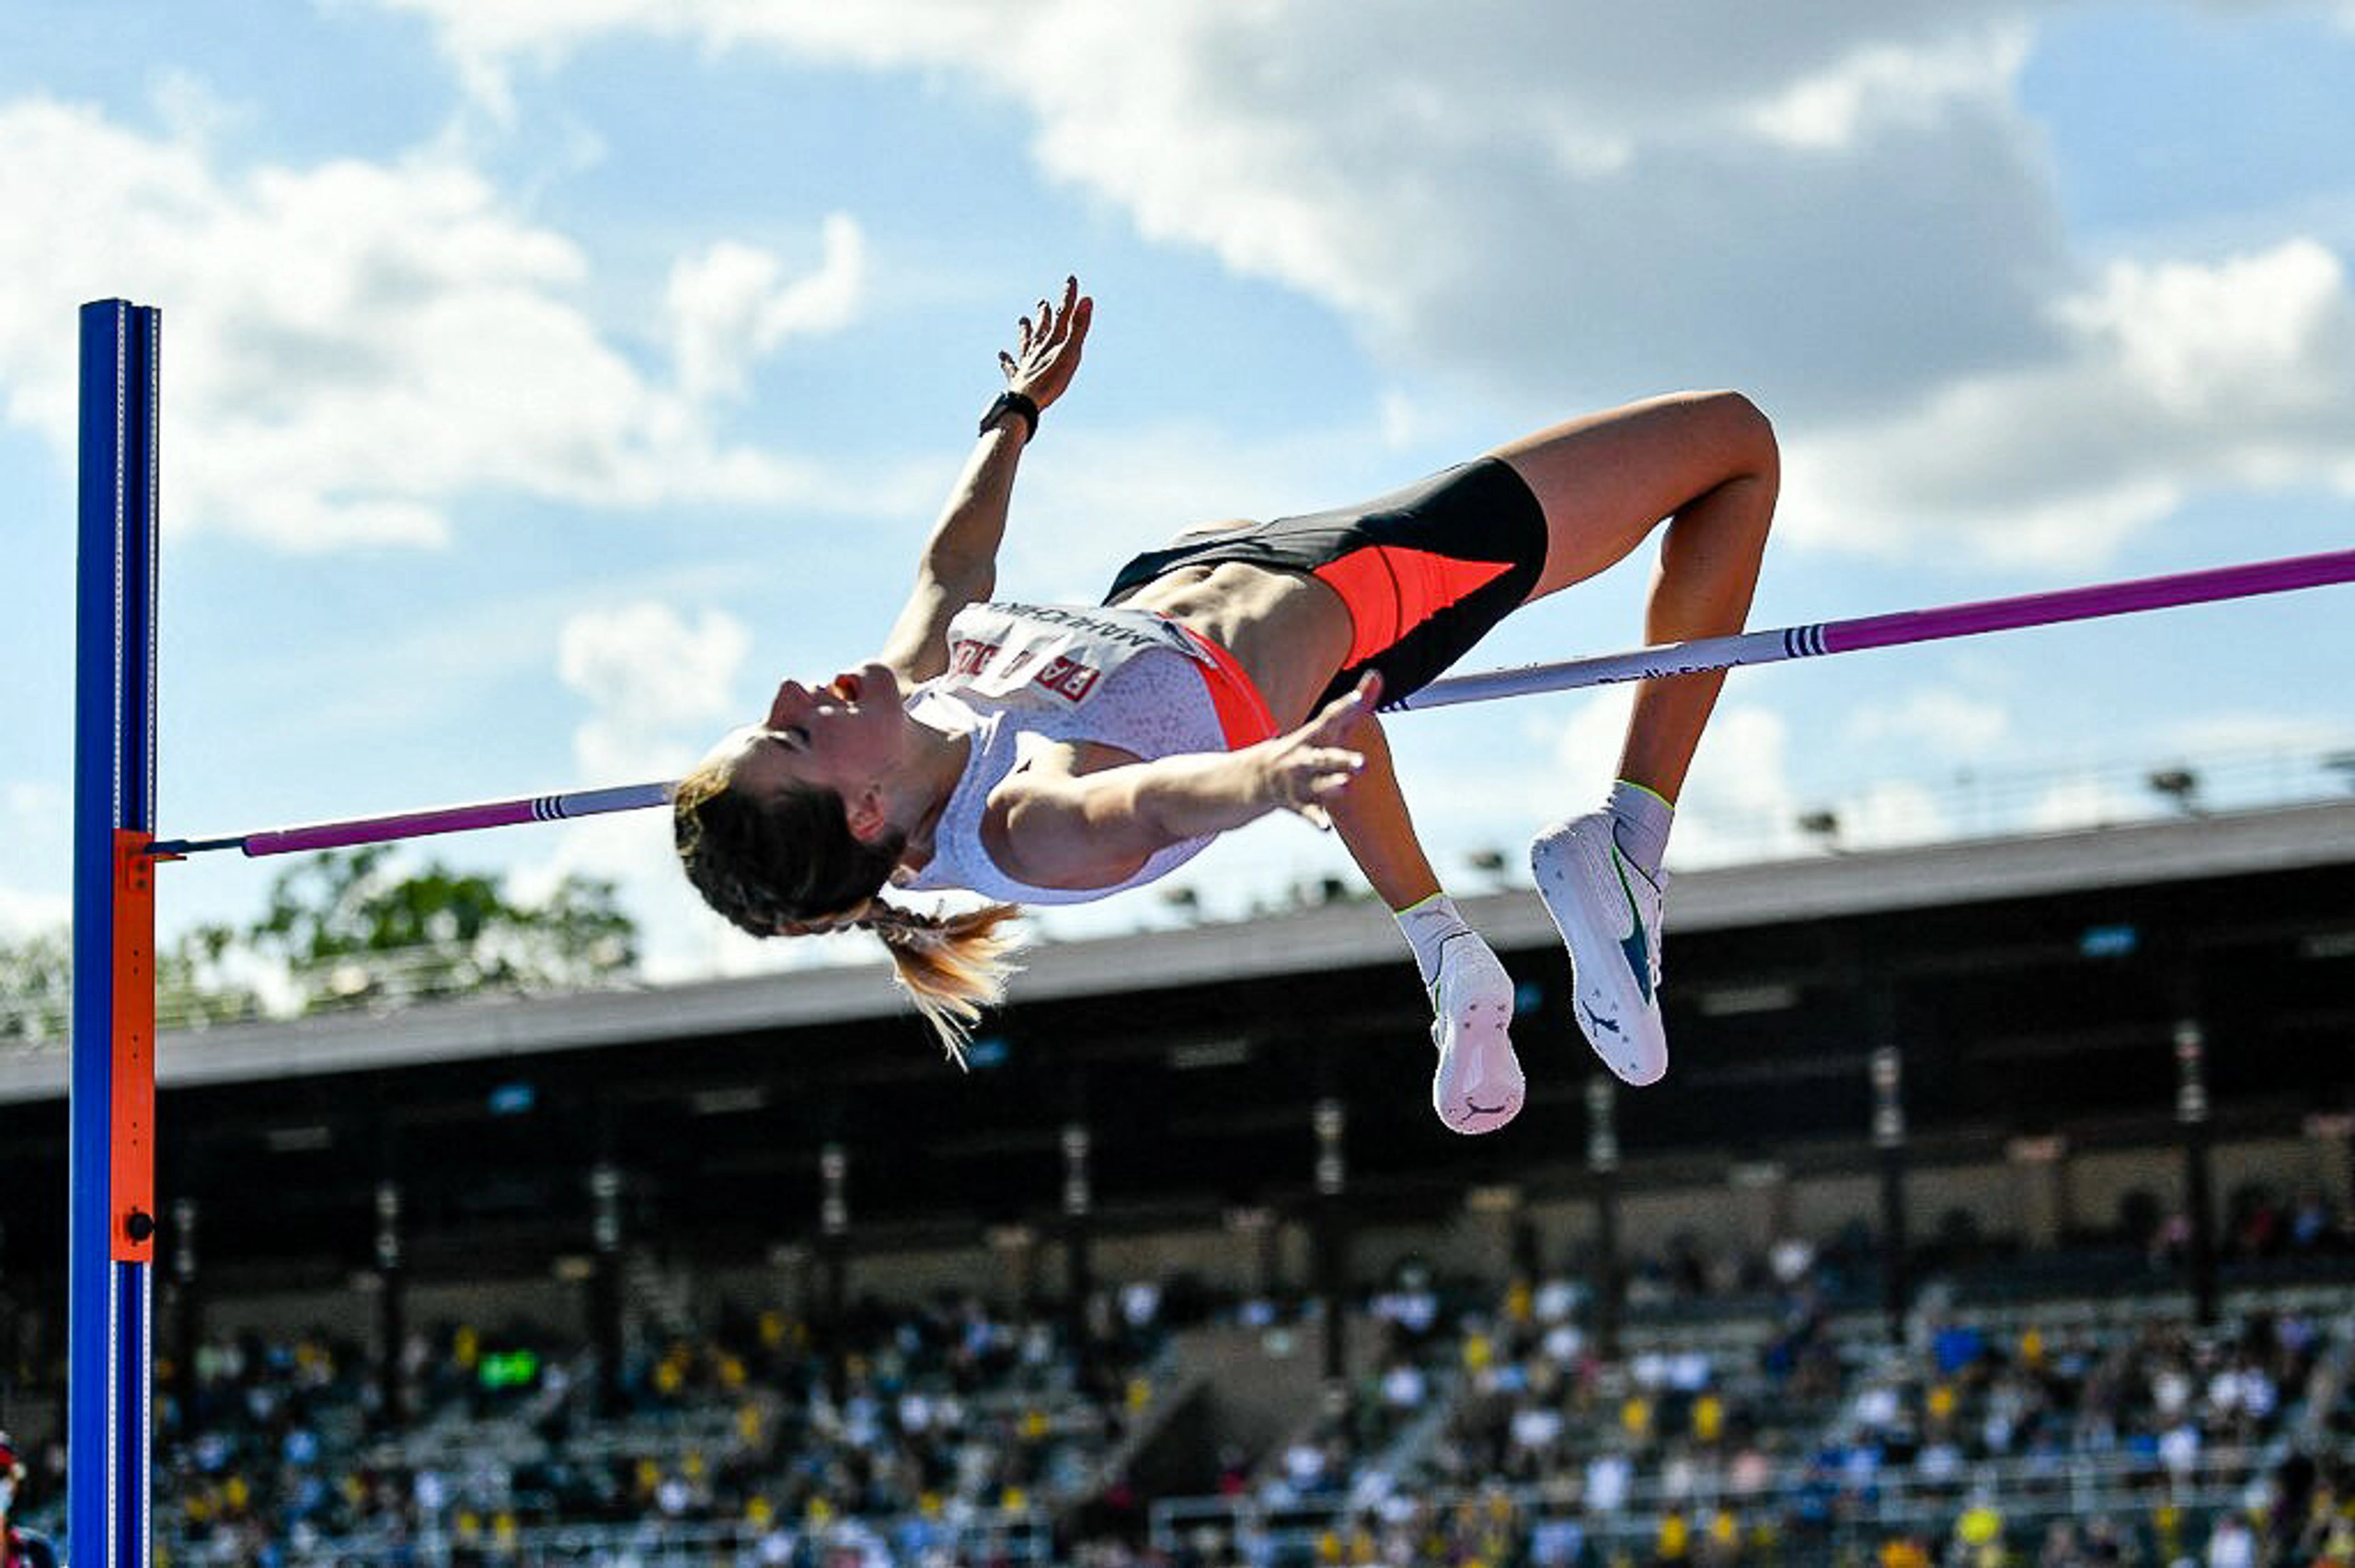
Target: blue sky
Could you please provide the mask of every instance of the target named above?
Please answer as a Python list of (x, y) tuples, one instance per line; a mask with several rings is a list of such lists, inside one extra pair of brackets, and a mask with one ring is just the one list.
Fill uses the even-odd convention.
[[(1574, 5), (879, 0), (861, 6), (685, 0), (330, 0), (275, 6), (29, 2), (0, 9), (0, 489), (11, 498), (4, 652), (14, 739), (0, 756), (0, 926), (17, 932), (65, 915), (71, 728), (71, 410), (75, 306), (119, 292), (166, 309), (163, 825), (199, 833), (673, 774), (785, 673), (826, 674), (872, 649), (994, 381), (994, 355), (1025, 304), (1074, 269), (1099, 301), (1087, 366), (1026, 462), (1001, 584), (1028, 598), (1092, 598), (1119, 560), (1192, 522), (1320, 508), (1385, 488), (1568, 413), (1681, 385), (1740, 385), (1775, 415), (1786, 452), (1783, 519), (1753, 623), (1809, 622), (2355, 544), (2355, 6), (2316, 4)], [(1671, 864), (1806, 851), (1795, 816), (1831, 806), (1858, 840), (1936, 837), (1983, 825), (1948, 790), (1959, 777), (2003, 782), (2006, 827), (2148, 812), (2132, 769), (2271, 750), (2292, 789), (2355, 738), (2340, 672), (2355, 665), (2355, 602), (2342, 590), (1737, 674), (1689, 790)], [(1550, 697), (1396, 719), (1402, 770), (1444, 870), (1585, 804), (1608, 782), (1618, 697)], [(568, 868), (619, 876), (665, 974), (775, 963), (703, 912), (667, 866), (664, 824), (649, 815), (442, 841), (431, 853), (536, 885)], [(1559, 658), (1638, 640), (1639, 562), (1516, 620), (1478, 662)], [(1235, 914), (1338, 866), (1333, 844), (1290, 820), (1258, 826), (1188, 871), (1213, 911)], [(213, 859), (168, 874), (165, 922), (250, 915), (270, 868)], [(1174, 919), (1141, 894), (1051, 925), (1068, 935)]]

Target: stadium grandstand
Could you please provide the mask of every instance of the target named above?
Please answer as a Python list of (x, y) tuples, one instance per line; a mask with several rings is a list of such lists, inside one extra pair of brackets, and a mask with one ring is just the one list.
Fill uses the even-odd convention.
[[(173, 1562), (738, 1562), (790, 1564), (1917, 1563), (2347, 1562), (2355, 1551), (2355, 803), (2338, 802), (1695, 871), (1677, 882), (1666, 999), (1675, 1058), (1666, 1084), (1626, 1092), (1601, 1075), (1563, 1017), (1568, 966), (1534, 898), (1512, 887), (1462, 901), (1519, 981), (1528, 1107), (1494, 1137), (1456, 1138), (1430, 1115), (1424, 1006), (1384, 911), (1345, 895), (1265, 921), (1040, 947), (959, 1074), (870, 967), (323, 1015), (169, 1034), (160, 1053), (156, 1537)], [(0, 1417), (29, 1463), (17, 1516), (53, 1521), (62, 1504), (67, 1053), (55, 1044), (0, 1052)]]

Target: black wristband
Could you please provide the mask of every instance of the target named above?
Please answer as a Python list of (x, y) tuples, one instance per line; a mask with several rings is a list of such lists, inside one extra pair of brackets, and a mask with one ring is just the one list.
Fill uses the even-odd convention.
[(1024, 441), (1026, 444), (1036, 433), (1040, 421), (1040, 410), (1035, 400), (1023, 393), (1008, 390), (1000, 393), (985, 410), (979, 423), (979, 433), (986, 434), (1003, 413), (1011, 411), (1020, 416), (1025, 424)]

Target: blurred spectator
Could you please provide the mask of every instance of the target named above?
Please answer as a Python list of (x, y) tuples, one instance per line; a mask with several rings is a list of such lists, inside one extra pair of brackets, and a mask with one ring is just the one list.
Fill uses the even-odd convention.
[(2228, 1512), (2219, 1516), (2211, 1528), (2204, 1555), (2205, 1568), (2255, 1568), (2257, 1556), (2257, 1536), (2247, 1521), (2236, 1514)]
[(50, 1540), (40, 1532), (19, 1526), (16, 1521), (17, 1495), (29, 1472), (19, 1458), (14, 1441), (4, 1432), (0, 1432), (0, 1568), (57, 1568), (57, 1556)]

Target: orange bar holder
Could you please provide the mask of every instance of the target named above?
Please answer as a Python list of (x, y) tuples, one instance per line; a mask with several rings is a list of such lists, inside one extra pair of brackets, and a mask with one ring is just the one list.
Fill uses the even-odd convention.
[(153, 833), (118, 828), (113, 836), (114, 887), (111, 1093), (113, 1116), (109, 1255), (119, 1263), (152, 1263), (156, 1225), (155, 1201), (155, 974)]

